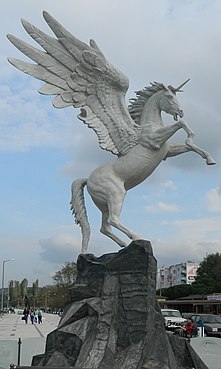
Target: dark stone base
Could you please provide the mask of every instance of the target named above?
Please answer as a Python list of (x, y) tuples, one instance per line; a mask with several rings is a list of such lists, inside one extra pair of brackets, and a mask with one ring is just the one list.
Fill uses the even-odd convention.
[(78, 271), (77, 283), (71, 290), (71, 298), (72, 302), (63, 315), (57, 329), (48, 335), (46, 345), (45, 354), (33, 356), (32, 366), (45, 366), (70, 367), (82, 369), (208, 369), (184, 338), (173, 336), (168, 336), (164, 327), (164, 320), (156, 299), (156, 279), (157, 267), (150, 242), (142, 240), (132, 242), (127, 248), (116, 253), (106, 254), (98, 258), (91, 254), (79, 256), (77, 265)]

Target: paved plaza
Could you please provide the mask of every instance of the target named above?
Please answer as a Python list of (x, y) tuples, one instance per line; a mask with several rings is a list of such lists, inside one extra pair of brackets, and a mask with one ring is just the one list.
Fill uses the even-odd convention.
[(21, 347), (20, 365), (31, 365), (32, 357), (38, 354), (44, 353), (45, 344), (47, 335), (55, 329), (57, 328), (60, 318), (57, 314), (44, 314), (43, 318), (43, 322), (40, 324), (36, 323), (32, 325), (29, 319), (27, 325), (24, 320), (21, 320), (22, 315), (16, 314), (7, 314), (0, 318), (0, 369), (8, 369), (10, 364), (11, 363), (18, 364), (18, 349), (19, 345), (18, 342), (21, 338), (21, 342), (20, 349)]
[[(38, 354), (44, 353), (46, 338), (48, 334), (57, 328), (60, 318), (57, 314), (44, 314), (43, 320), (43, 324), (31, 324), (30, 319), (27, 324), (21, 319), (22, 315), (17, 314), (7, 314), (0, 318), (0, 369), (9, 369), (10, 363), (18, 364), (18, 340), (21, 339), (21, 352), (20, 365), (27, 366), (31, 365), (32, 357)], [(207, 337), (203, 338), (199, 337), (191, 339), (191, 345), (208, 367), (210, 369), (221, 369), (221, 338), (215, 338)]]

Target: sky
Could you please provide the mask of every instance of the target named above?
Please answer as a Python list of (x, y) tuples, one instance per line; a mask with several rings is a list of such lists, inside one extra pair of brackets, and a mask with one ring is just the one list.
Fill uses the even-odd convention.
[[(51, 36), (51, 31), (42, 17), (42, 11), (46, 10), (74, 35), (87, 44), (91, 38), (96, 41), (106, 58), (129, 78), (130, 85), (125, 101), (135, 96), (134, 92), (148, 86), (149, 82), (156, 81), (169, 85), (177, 86), (189, 78), (189, 82), (177, 96), (185, 114), (184, 118), (195, 133), (195, 143), (210, 153), (216, 161), (216, 166), (207, 166), (205, 160), (193, 153), (188, 153), (163, 161), (153, 174), (141, 184), (128, 192), (120, 218), (121, 222), (145, 239), (150, 241), (159, 267), (191, 260), (198, 263), (208, 254), (221, 251), (221, 177), (220, 172), (221, 152), (220, 148), (221, 126), (220, 110), (221, 62), (221, 2), (217, 0), (159, 0), (155, 1), (139, 0), (135, 2), (130, 0), (62, 0), (33, 1), (27, 0), (9, 0), (1, 3), (0, 42), (0, 162), (1, 177), (0, 206), (0, 271), (5, 260), (15, 259), (5, 264), (5, 285), (11, 280), (21, 280), (27, 277), (30, 287), (37, 278), (40, 286), (53, 283), (52, 276), (67, 262), (76, 261), (81, 249), (81, 229), (75, 224), (70, 210), (71, 184), (76, 178), (87, 177), (99, 165), (116, 157), (104, 151), (99, 147), (96, 134), (77, 119), (78, 108), (55, 109), (52, 105), (52, 97), (40, 95), (37, 91), (44, 83), (17, 70), (8, 63), (7, 57), (15, 57), (22, 60), (27, 60), (6, 38), (6, 34), (11, 34), (39, 48), (22, 27), (20, 21), (22, 17)], [(88, 252), (98, 256), (106, 253), (119, 251), (119, 246), (100, 232), (101, 214), (86, 193), (86, 204), (91, 230), (91, 236)], [(170, 142), (183, 144), (187, 134), (180, 131), (171, 138)], [(174, 122), (172, 117), (163, 115), (165, 125)], [(129, 244), (131, 240), (121, 237)]]

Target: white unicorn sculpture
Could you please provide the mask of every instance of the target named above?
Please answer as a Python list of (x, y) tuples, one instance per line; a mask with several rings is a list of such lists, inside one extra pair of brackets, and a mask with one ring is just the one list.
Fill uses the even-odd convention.
[[(183, 120), (178, 120), (178, 115), (181, 119), (184, 114), (179, 105), (176, 95), (188, 80), (176, 88), (155, 82), (140, 91), (136, 92), (137, 97), (131, 100), (129, 108), (125, 104), (125, 95), (128, 89), (128, 78), (109, 63), (94, 41), (90, 39), (90, 46), (77, 39), (66, 30), (47, 12), (43, 12), (43, 17), (54, 33), (57, 38), (52, 38), (26, 21), (21, 21), (27, 33), (46, 51), (41, 51), (8, 34), (9, 40), (23, 53), (38, 64), (31, 64), (15, 59), (9, 58), (9, 62), (22, 71), (46, 82), (46, 84), (38, 91), (43, 94), (56, 95), (52, 104), (57, 108), (63, 108), (71, 105), (82, 110), (77, 117), (95, 131), (98, 137), (100, 147), (118, 156), (117, 160), (103, 165), (94, 170), (88, 178), (79, 179), (73, 182), (71, 206), (76, 222), (80, 225), (82, 233), (82, 253), (87, 253), (90, 231), (84, 199), (84, 186), (86, 186), (91, 198), (102, 213), (102, 225), (100, 231), (112, 239), (121, 247), (128, 245), (111, 231), (113, 226), (133, 240), (140, 239), (140, 237), (120, 223), (119, 219), (124, 199), (128, 190), (136, 186), (147, 178), (163, 160), (192, 150), (203, 157), (208, 165), (216, 164), (208, 153), (198, 147), (193, 143), (194, 133)], [(184, 145), (171, 145), (167, 141), (175, 132), (183, 127), (187, 134), (187, 138)], [(177, 123), (164, 127), (161, 111), (171, 114)]]

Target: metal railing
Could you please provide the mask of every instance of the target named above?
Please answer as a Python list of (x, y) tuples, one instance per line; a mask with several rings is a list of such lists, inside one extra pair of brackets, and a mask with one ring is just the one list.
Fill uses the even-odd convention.
[(10, 365), (9, 369), (47, 369), (45, 368), (50, 369), (90, 369), (85, 367), (83, 367), (79, 368), (71, 366), (66, 367), (60, 366), (46, 366), (48, 367), (42, 366), (19, 366), (14, 364), (10, 364)]
[[(50, 369), (81, 369), (83, 368), (71, 367), (53, 367), (55, 366), (51, 367), (47, 366), (48, 367), (42, 366), (43, 367), (37, 366), (39, 367), (27, 366), (17, 366), (13, 364), (10, 364), (10, 368), (8, 369), (31, 369), (35, 368), (40, 369), (47, 369), (45, 368)], [(90, 369), (85, 367), (82, 369)]]

